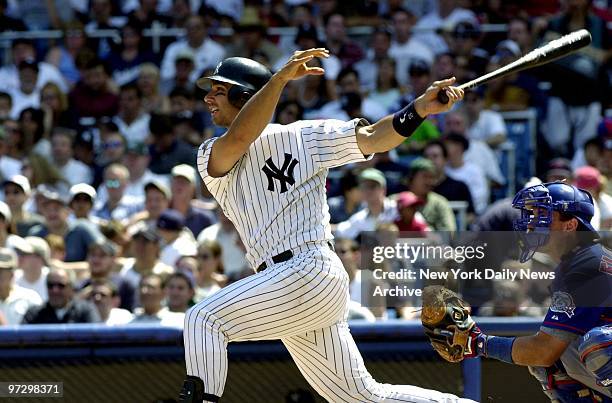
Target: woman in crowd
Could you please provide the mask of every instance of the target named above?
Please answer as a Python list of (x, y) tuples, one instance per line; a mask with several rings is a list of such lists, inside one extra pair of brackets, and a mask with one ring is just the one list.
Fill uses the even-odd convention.
[(226, 284), (227, 280), (223, 273), (224, 272), (223, 265), (221, 258), (222, 250), (220, 245), (217, 241), (207, 240), (200, 243), (198, 247), (198, 272), (196, 278), (196, 291), (195, 300), (197, 303), (220, 289)]

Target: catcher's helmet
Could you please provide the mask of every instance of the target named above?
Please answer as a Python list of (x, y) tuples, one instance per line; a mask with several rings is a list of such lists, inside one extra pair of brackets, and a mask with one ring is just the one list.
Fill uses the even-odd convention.
[[(528, 187), (518, 192), (512, 202), (513, 207), (521, 210), (521, 217), (514, 222), (514, 229), (526, 235), (521, 238), (521, 262), (529, 260), (537, 248), (546, 244), (548, 240), (553, 210), (575, 217), (580, 224), (580, 230), (597, 232), (590, 222), (594, 213), (594, 203), (591, 194), (587, 191), (565, 183), (558, 181)], [(537, 214), (533, 213), (537, 208)]]
[(228, 92), (228, 99), (231, 104), (239, 108), (241, 108), (248, 100), (252, 96), (268, 82), (272, 75), (269, 69), (263, 65), (251, 59), (240, 57), (231, 57), (224, 60), (217, 65), (212, 75), (198, 79), (196, 83), (201, 89), (209, 89), (211, 81), (216, 81), (228, 83), (233, 85)]

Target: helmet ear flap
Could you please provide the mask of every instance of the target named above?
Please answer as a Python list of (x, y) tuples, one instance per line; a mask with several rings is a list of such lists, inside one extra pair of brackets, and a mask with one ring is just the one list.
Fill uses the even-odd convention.
[(242, 108), (246, 103), (255, 93), (244, 87), (237, 85), (233, 85), (228, 92), (228, 101), (234, 106), (238, 108)]

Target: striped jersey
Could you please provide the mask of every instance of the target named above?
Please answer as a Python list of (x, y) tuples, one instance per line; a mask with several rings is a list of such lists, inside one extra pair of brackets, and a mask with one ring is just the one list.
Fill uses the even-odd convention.
[(209, 175), (207, 170), (210, 154), (215, 138), (206, 141), (199, 148), (197, 159), (198, 168), (203, 181), (226, 215), (234, 224), (247, 250), (247, 259), (253, 267), (258, 267), (261, 262), (287, 250), (295, 248), (308, 242), (332, 240), (326, 196), (326, 177), (329, 169), (349, 163), (362, 161), (366, 159), (357, 145), (356, 128), (367, 123), (364, 119), (354, 119), (347, 122), (336, 120), (316, 120), (300, 121), (287, 125), (269, 124), (230, 171), (222, 177), (216, 178)]

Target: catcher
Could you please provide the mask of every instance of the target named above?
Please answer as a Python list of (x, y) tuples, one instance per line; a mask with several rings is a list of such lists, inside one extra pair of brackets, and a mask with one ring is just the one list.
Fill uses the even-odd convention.
[(470, 316), (470, 307), (454, 293), (440, 286), (428, 287), (424, 290), (422, 321), (434, 349), (445, 359), (452, 362), (479, 356), (491, 358), (513, 364), (529, 366), (531, 372), (542, 384), (545, 394), (554, 402), (612, 402), (612, 252), (598, 243), (599, 235), (590, 223), (594, 210), (593, 198), (588, 192), (561, 182), (552, 182), (529, 187), (518, 192), (513, 201), (513, 207), (521, 210), (521, 217), (514, 223), (515, 231), (519, 231), (520, 261), (524, 262), (530, 259), (537, 250), (546, 253), (558, 262), (551, 290), (552, 294), (551, 304), (539, 331), (535, 335), (522, 337), (498, 337), (484, 334)]

